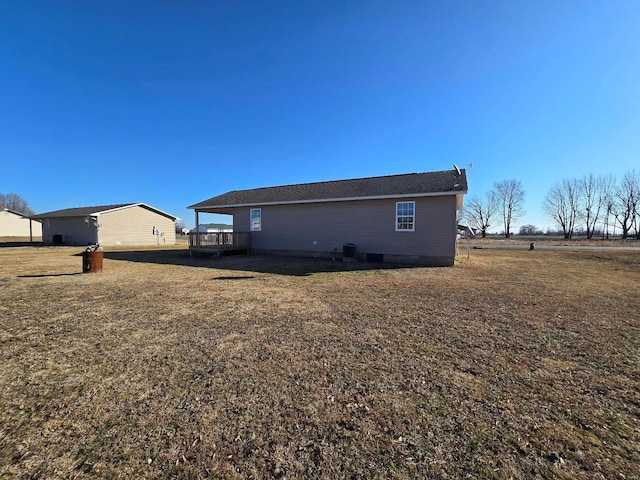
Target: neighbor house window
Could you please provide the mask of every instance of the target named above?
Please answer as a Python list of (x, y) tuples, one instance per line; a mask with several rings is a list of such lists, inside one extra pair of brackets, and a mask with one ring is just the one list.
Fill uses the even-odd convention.
[(396, 231), (415, 231), (415, 202), (396, 202)]
[(250, 230), (253, 231), (261, 231), (261, 209), (251, 209), (250, 212)]

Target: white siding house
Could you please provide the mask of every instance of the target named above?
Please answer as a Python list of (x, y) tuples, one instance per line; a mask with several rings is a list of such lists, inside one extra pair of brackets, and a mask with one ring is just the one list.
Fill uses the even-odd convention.
[(27, 215), (8, 209), (4, 209), (0, 211), (0, 237), (42, 237), (42, 229), (40, 221), (33, 220)]

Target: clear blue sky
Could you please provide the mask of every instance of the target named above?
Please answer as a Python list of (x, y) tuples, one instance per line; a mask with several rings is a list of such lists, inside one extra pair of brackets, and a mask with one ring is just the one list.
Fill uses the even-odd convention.
[(640, 165), (640, 1), (627, 1), (281, 1), (6, 1), (0, 4), (0, 193), (18, 193), (38, 212), (80, 206), (142, 201), (182, 218), (191, 227), (195, 216), (186, 206), (230, 190), (315, 181), (448, 169), (473, 163), (469, 176), (470, 194), (484, 195), (496, 181), (514, 178), (524, 183), (527, 215), (517, 224), (549, 225), (541, 210), (542, 198), (555, 181), (588, 173), (611, 173), (618, 177)]

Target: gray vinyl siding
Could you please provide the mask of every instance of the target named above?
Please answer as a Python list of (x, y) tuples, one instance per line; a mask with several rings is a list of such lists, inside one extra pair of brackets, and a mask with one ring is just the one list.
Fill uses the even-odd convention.
[(97, 240), (96, 229), (93, 225), (92, 221), (85, 223), (85, 218), (73, 217), (67, 218), (54, 218), (42, 220), (42, 239), (44, 243), (53, 243), (54, 235), (60, 235), (64, 244), (71, 245), (83, 245), (94, 244)]
[[(355, 243), (359, 254), (374, 253), (403, 256), (444, 258), (452, 260), (455, 255), (456, 229), (456, 196), (438, 196), (422, 198), (408, 198), (401, 201), (415, 201), (415, 231), (395, 231), (396, 199), (266, 206), (262, 207), (262, 230), (251, 234), (251, 249), (257, 251), (298, 251), (307, 254), (341, 254), (344, 243)], [(249, 232), (249, 208), (238, 208), (234, 213), (234, 232)]]
[[(172, 219), (140, 206), (133, 206), (100, 214), (98, 218), (100, 226), (99, 238), (102, 245), (156, 245), (159, 239), (160, 245), (175, 245), (175, 227)], [(154, 227), (164, 234), (158, 237), (153, 232)]]

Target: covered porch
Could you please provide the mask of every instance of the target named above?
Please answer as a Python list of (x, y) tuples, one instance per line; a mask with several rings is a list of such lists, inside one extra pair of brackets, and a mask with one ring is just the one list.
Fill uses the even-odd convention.
[(200, 254), (221, 256), (225, 254), (244, 253), (249, 253), (251, 245), (251, 232), (213, 231), (197, 231), (200, 224), (200, 214), (215, 214), (229, 216), (233, 217), (234, 209), (222, 207), (208, 207), (206, 208), (194, 208), (195, 212), (195, 219), (196, 231), (189, 232), (189, 247), (190, 255), (195, 255)]

